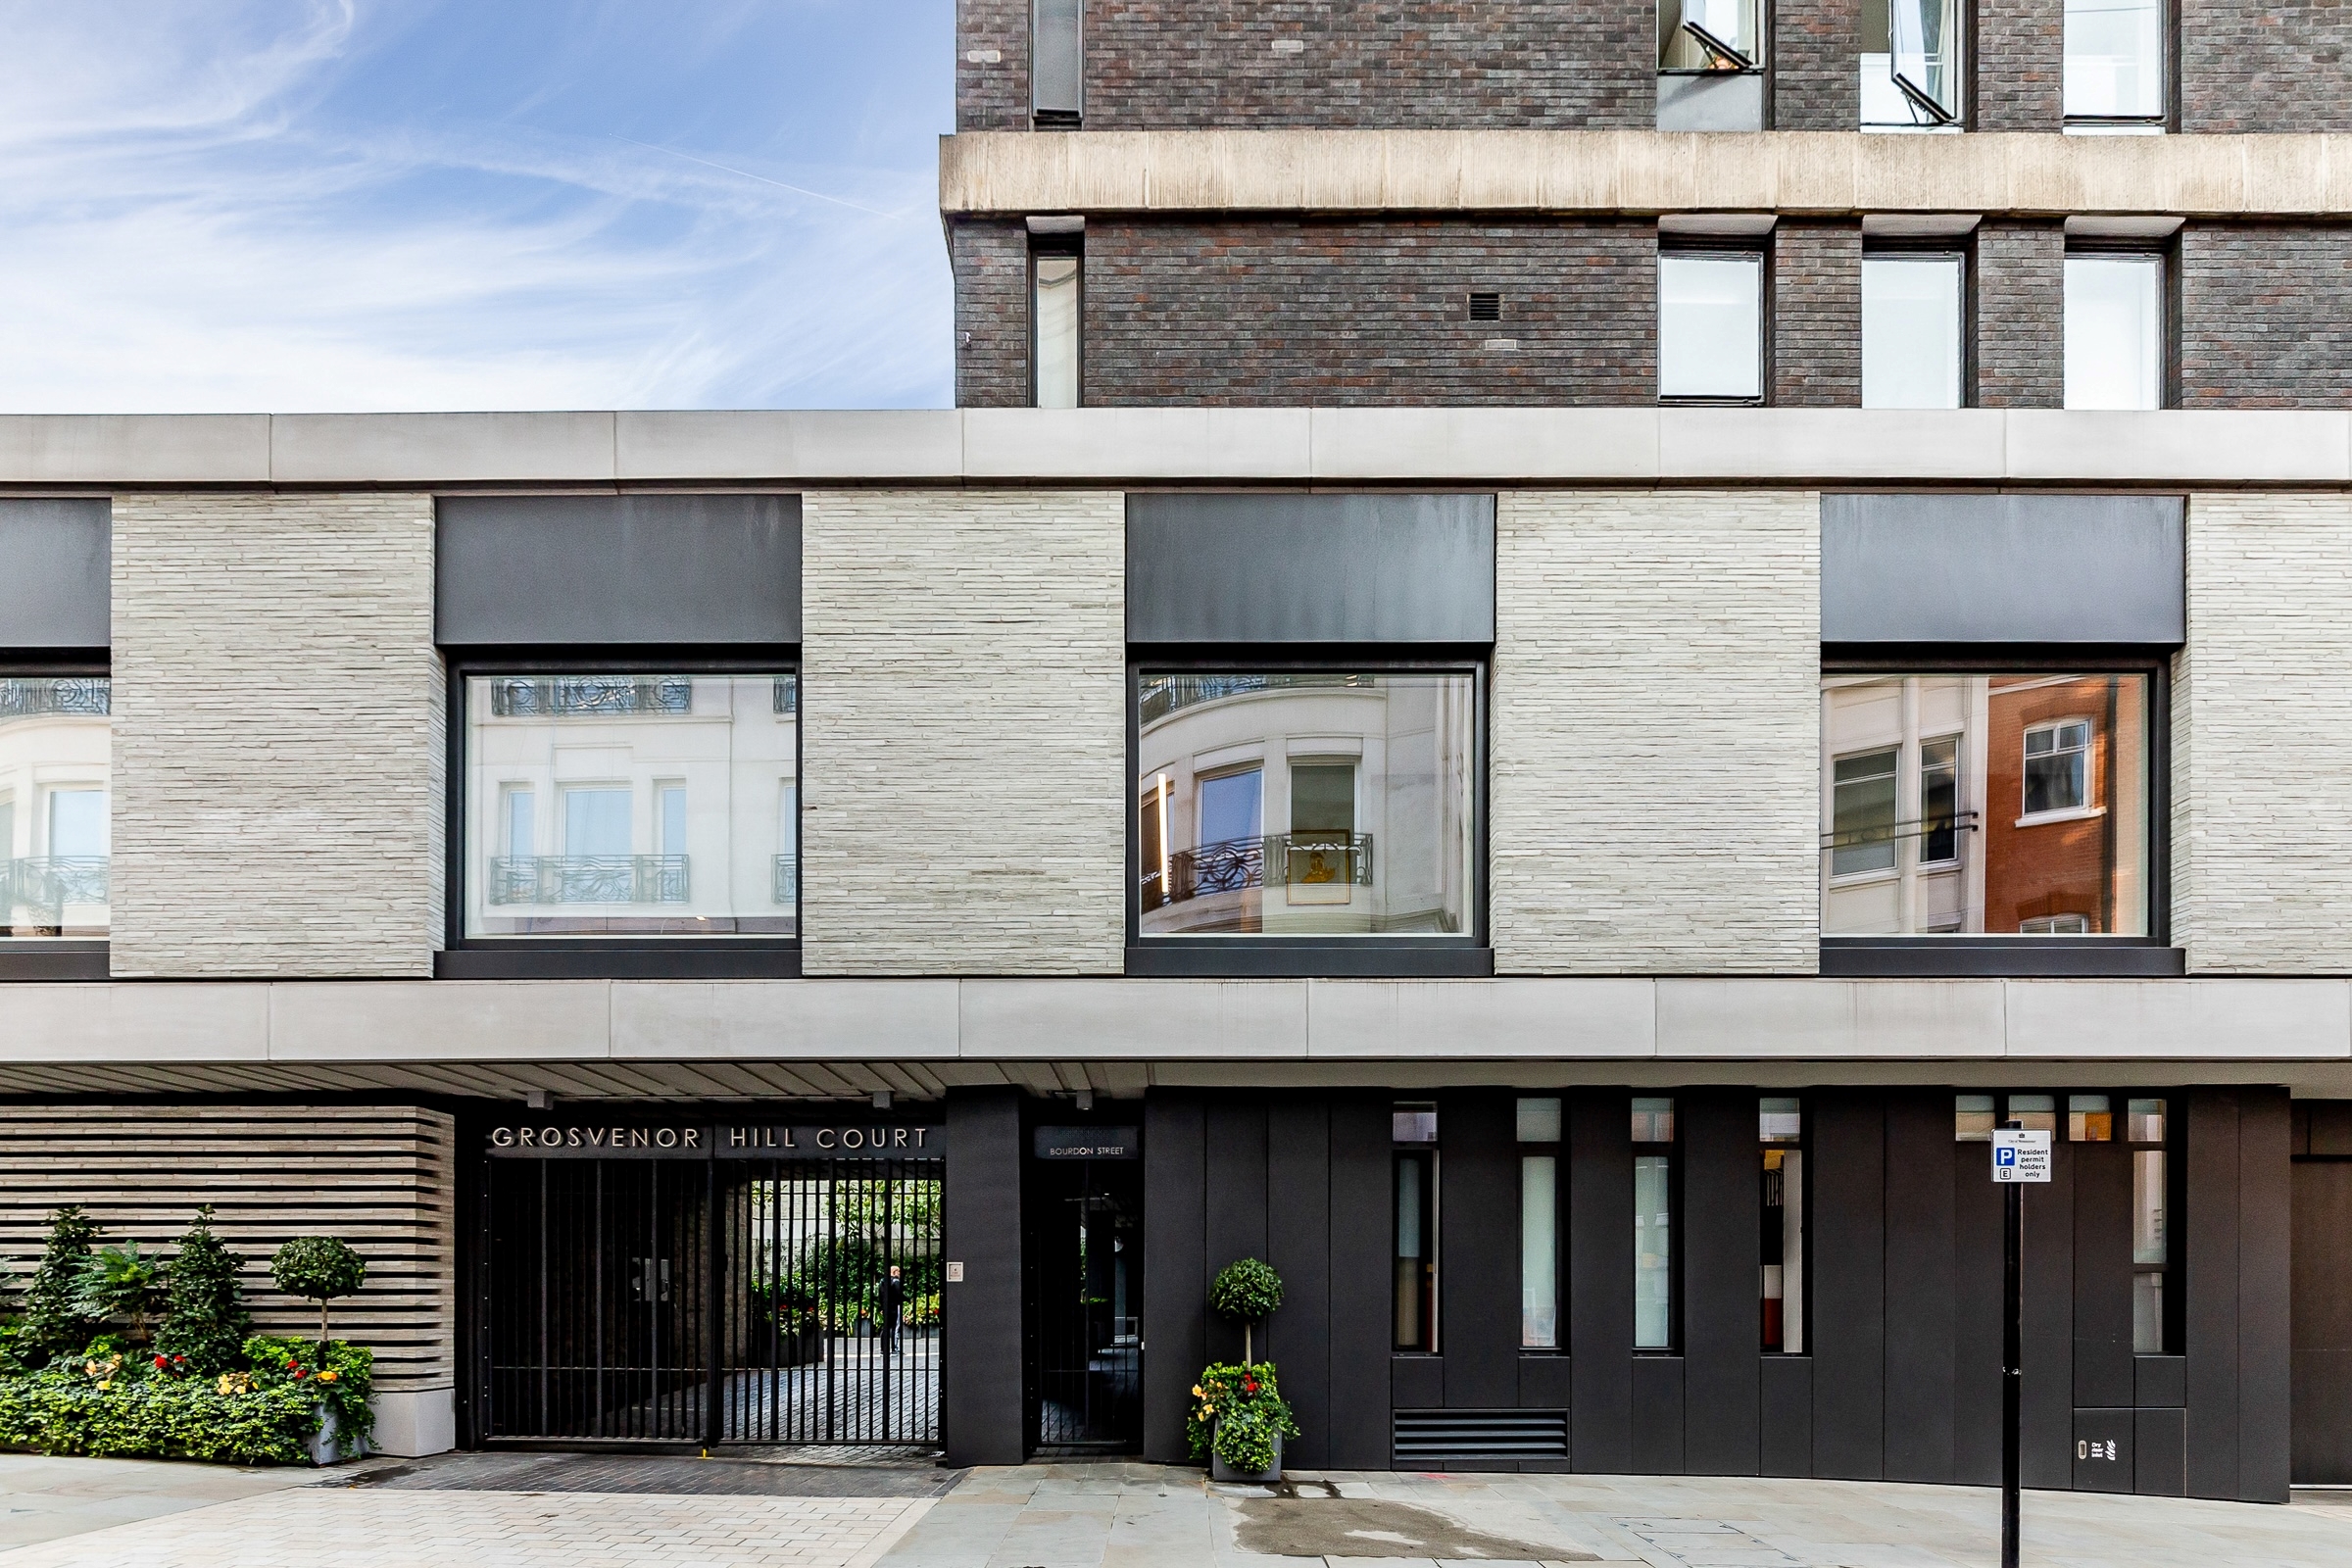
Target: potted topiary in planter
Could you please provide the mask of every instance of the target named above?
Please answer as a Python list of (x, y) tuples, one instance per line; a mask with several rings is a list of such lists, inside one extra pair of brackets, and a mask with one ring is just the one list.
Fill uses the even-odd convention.
[(1300, 1435), (1289, 1406), (1279, 1396), (1274, 1364), (1253, 1361), (1253, 1326), (1280, 1306), (1284, 1289), (1277, 1273), (1259, 1259), (1246, 1258), (1227, 1265), (1212, 1282), (1209, 1304), (1222, 1315), (1242, 1322), (1245, 1332), (1245, 1360), (1240, 1366), (1226, 1363), (1208, 1365), (1193, 1390), (1195, 1403), (1187, 1440), (1194, 1458), (1208, 1454), (1214, 1481), (1279, 1482), (1283, 1439)]
[[(366, 1261), (344, 1242), (330, 1237), (299, 1237), (284, 1244), (272, 1257), (272, 1277), (281, 1291), (319, 1303), (318, 1356), (323, 1363), (328, 1354), (328, 1300), (358, 1293), (366, 1277)], [(315, 1464), (332, 1463), (340, 1449), (338, 1413), (332, 1401), (319, 1402), (320, 1425), (311, 1448)]]

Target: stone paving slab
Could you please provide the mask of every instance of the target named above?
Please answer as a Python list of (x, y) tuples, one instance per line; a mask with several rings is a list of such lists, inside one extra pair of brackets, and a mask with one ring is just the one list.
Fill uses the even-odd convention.
[(477, 1491), (624, 1494), (809, 1496), (814, 1497), (919, 1497), (944, 1495), (963, 1474), (930, 1465), (793, 1464), (757, 1459), (494, 1451), (452, 1453), (397, 1463), (359, 1474), (341, 1485), (410, 1491)]
[(77, 1533), (313, 1484), (320, 1473), (310, 1470), (196, 1464), (132, 1459), (62, 1457), (12, 1454), (0, 1456), (0, 1550)]
[(584, 1563), (630, 1568), (869, 1568), (933, 1502), (929, 1499), (511, 1493), (330, 1487), (300, 1487), (1, 1552), (4, 1568), (573, 1568)]

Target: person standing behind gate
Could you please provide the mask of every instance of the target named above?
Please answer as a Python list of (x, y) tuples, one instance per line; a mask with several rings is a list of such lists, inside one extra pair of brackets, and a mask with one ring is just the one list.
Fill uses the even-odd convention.
[(883, 1336), (883, 1348), (886, 1354), (896, 1350), (899, 1347), (905, 1293), (900, 1266), (892, 1265), (880, 1286), (879, 1302)]

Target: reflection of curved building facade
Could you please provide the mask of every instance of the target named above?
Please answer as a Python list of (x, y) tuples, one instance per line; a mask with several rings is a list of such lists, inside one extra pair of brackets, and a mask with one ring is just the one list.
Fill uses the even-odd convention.
[(479, 870), (467, 883), (467, 931), (477, 935), (696, 934), (790, 934), (797, 929), (798, 866), (797, 683), (790, 675), (475, 676), (467, 681), (468, 851)]
[(1476, 680), (1469, 672), (1145, 674), (1138, 689), (1138, 918), (1143, 935), (1225, 934), (1312, 935), (1356, 933), (1458, 935), (1471, 930)]
[(0, 680), (0, 936), (96, 938), (109, 933), (111, 683), (103, 677), (34, 677)]

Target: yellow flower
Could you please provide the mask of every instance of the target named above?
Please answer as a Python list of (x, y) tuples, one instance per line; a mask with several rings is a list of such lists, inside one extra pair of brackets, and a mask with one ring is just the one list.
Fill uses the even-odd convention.
[(337, 1381), (338, 1374), (332, 1370), (322, 1370), (318, 1375), (318, 1382), (331, 1383)]
[(1197, 1385), (1192, 1388), (1192, 1393), (1195, 1397), (1204, 1397), (1203, 1390), (1200, 1386)]
[(113, 1380), (109, 1378), (100, 1381), (97, 1386), (100, 1391), (104, 1391), (111, 1390)]

